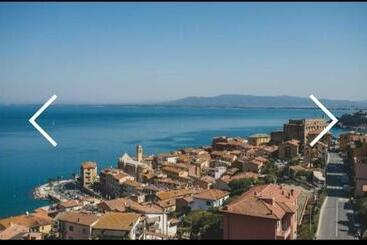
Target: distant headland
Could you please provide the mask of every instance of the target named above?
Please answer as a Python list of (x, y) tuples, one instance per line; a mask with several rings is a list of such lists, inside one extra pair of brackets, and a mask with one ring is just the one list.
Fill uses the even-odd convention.
[[(180, 106), (207, 107), (232, 107), (255, 108), (314, 108), (315, 104), (307, 97), (283, 96), (258, 96), (250, 95), (228, 94), (209, 97), (187, 97), (162, 103), (161, 105)], [(344, 100), (340, 100), (320, 99), (328, 108), (341, 109), (367, 109), (367, 100), (357, 101)]]

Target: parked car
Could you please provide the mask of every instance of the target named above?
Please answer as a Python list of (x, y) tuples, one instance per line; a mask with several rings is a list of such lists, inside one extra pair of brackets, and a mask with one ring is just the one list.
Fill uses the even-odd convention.
[(349, 185), (343, 185), (343, 190), (346, 192), (350, 192), (351, 190), (351, 186)]
[(349, 177), (347, 175), (343, 175), (341, 178), (342, 183), (346, 185), (349, 181)]
[(355, 223), (354, 226), (355, 233), (355, 237), (360, 239), (361, 237), (361, 225), (359, 223)]

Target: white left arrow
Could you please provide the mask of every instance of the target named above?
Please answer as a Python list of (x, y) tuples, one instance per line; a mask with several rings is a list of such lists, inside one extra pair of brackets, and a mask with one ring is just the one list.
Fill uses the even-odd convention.
[(55, 148), (57, 145), (57, 144), (35, 121), (47, 108), (48, 107), (58, 98), (56, 97), (58, 96), (54, 95), (34, 114), (29, 120), (29, 122), (45, 137)]

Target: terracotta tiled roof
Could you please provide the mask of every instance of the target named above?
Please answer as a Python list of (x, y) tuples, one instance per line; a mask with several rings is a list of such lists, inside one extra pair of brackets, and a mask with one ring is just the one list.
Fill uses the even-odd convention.
[(171, 207), (176, 205), (176, 200), (174, 199), (165, 199), (167, 200), (162, 200), (157, 202), (157, 206), (158, 205), (163, 208), (166, 208)]
[(263, 146), (262, 149), (263, 150), (268, 153), (271, 153), (277, 150), (278, 150), (278, 146), (274, 145), (270, 145), (272, 146)]
[(192, 160), (193, 158), (193, 157), (183, 154), (181, 155), (179, 155), (177, 161), (182, 163), (183, 162), (188, 162)]
[(65, 208), (69, 208), (78, 206), (81, 204), (76, 200), (67, 200), (69, 201), (65, 201), (58, 204), (59, 207)]
[(295, 146), (299, 146), (300, 142), (300, 141), (292, 139), (293, 140), (289, 140), (284, 143), (290, 144)]
[(228, 184), (230, 182), (231, 178), (231, 176), (229, 175), (224, 175), (219, 179), (222, 181)]
[(97, 167), (97, 166), (96, 162), (86, 161), (88, 162), (83, 162), (82, 164), (82, 168), (85, 169), (93, 169)]
[(188, 168), (188, 167), (187, 163), (175, 163), (165, 162), (161, 164), (162, 168), (165, 167), (171, 167), (176, 169), (180, 169), (187, 170)]
[(290, 169), (296, 172), (301, 171), (311, 171), (311, 170), (306, 168), (301, 165), (291, 165), (293, 166), (289, 166), (289, 170)]
[(253, 159), (249, 161), (249, 163), (254, 164), (259, 166), (264, 164), (265, 163), (256, 159)]
[(122, 184), (125, 185), (126, 185), (137, 188), (143, 188), (144, 186), (145, 185), (141, 183), (133, 180), (127, 180)]
[(269, 162), (269, 159), (266, 158), (261, 156), (257, 156), (256, 158), (255, 156), (255, 160), (257, 160), (261, 162), (265, 163)]
[(182, 199), (186, 201), (188, 203), (194, 202), (193, 201), (193, 197), (189, 196), (187, 197), (183, 197)]
[(166, 166), (162, 168), (163, 173), (164, 172), (168, 172), (172, 173), (179, 174), (183, 172), (184, 171), (179, 168), (171, 166)]
[(99, 217), (96, 215), (88, 213), (76, 212), (64, 212), (59, 214), (57, 219), (61, 221), (71, 223), (89, 226), (93, 224), (97, 221)]
[(226, 152), (228, 151), (215, 151), (211, 152), (211, 155), (214, 156), (222, 156), (229, 153)]
[(22, 215), (11, 217), (6, 218), (0, 220), (0, 230), (3, 229), (10, 227), (13, 224), (29, 227), (29, 228), (43, 226), (52, 224), (52, 220), (51, 218), (47, 216), (34, 213), (32, 214), (26, 215)]
[(34, 210), (34, 211), (36, 215), (43, 216), (48, 216), (50, 212), (51, 213), (53, 212), (49, 209), (46, 209), (43, 207), (41, 207)]
[(194, 198), (198, 199), (211, 200), (218, 200), (225, 197), (229, 195), (229, 192), (224, 191), (216, 189), (208, 189), (210, 190), (206, 190), (194, 195)]
[(155, 177), (155, 175), (154, 171), (152, 171), (146, 170), (142, 175), (143, 177), (147, 179), (151, 179)]
[(255, 154), (257, 151), (258, 150), (254, 148), (250, 148), (252, 149), (247, 150), (244, 155), (247, 156), (249, 156)]
[(134, 225), (138, 220), (141, 216), (140, 214), (134, 213), (109, 212), (104, 214), (98, 219), (98, 220), (96, 224), (94, 224), (92, 229), (114, 230), (130, 231)]
[(165, 159), (173, 157), (177, 157), (178, 156), (177, 153), (162, 153), (157, 156), (157, 157), (161, 159)]
[(156, 205), (152, 204), (151, 205), (147, 204), (143, 205), (127, 198), (118, 198), (112, 200), (101, 202), (103, 203), (98, 204), (98, 206), (106, 211), (116, 211), (123, 212), (128, 209), (138, 213), (161, 213), (163, 212), (162, 208)]
[(0, 232), (0, 240), (9, 240), (16, 236), (20, 234), (25, 233), (29, 231), (29, 227), (24, 226), (15, 224), (12, 224), (12, 225), (1, 231)]
[(120, 172), (120, 173), (113, 174), (113, 178), (119, 181), (124, 178), (128, 176), (128, 174)]
[(192, 155), (205, 154), (206, 152), (206, 151), (200, 148), (187, 148), (180, 150), (183, 152), (181, 153)]
[(136, 202), (132, 202), (134, 203), (130, 204), (129, 208), (136, 212), (144, 214), (148, 214), (152, 213), (157, 214), (163, 213), (164, 210), (159, 206), (155, 204), (143, 204), (143, 205)]
[(155, 195), (161, 200), (169, 199), (179, 197), (185, 196), (197, 193), (198, 192), (197, 190), (189, 189), (177, 189), (179, 190), (161, 191), (157, 192)]
[(255, 179), (259, 178), (259, 174), (251, 172), (242, 172), (232, 176), (226, 175), (222, 176), (221, 180), (226, 183), (228, 183), (234, 180), (244, 179), (248, 179), (252, 178)]
[(232, 154), (235, 155), (239, 155), (243, 152), (239, 150), (234, 150), (229, 152)]
[(252, 188), (247, 192), (237, 199), (224, 207), (222, 210), (224, 212), (266, 218), (279, 220), (287, 213), (293, 213), (297, 211), (297, 199), (301, 192), (286, 185), (280, 185), (270, 184), (268, 185), (262, 185), (256, 186)]
[(215, 178), (214, 178), (210, 176), (206, 175), (206, 176), (201, 177), (200, 180), (207, 183), (215, 183)]
[(173, 180), (170, 178), (158, 178), (160, 179), (156, 179), (155, 182), (159, 183), (168, 184), (173, 184), (177, 185), (181, 183), (177, 182), (179, 181)]
[(101, 171), (103, 172), (100, 172), (104, 175), (110, 175), (115, 179), (119, 181), (120, 180), (128, 176), (130, 176), (122, 170), (120, 169), (107, 168)]
[(118, 198), (116, 199), (104, 201), (98, 204), (97, 206), (103, 210), (106, 211), (113, 211), (124, 212), (126, 209), (126, 205), (125, 207), (126, 201), (126, 200), (122, 198)]

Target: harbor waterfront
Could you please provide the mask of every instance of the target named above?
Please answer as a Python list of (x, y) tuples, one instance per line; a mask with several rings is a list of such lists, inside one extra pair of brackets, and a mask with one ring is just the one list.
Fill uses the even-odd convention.
[[(282, 125), (289, 119), (310, 118), (323, 117), (323, 112), (317, 108), (309, 109), (273, 109), (215, 108), (168, 107), (160, 106), (93, 106), (55, 105), (45, 112), (38, 121), (60, 144), (55, 148), (51, 147), (32, 127), (28, 122), (29, 118), (39, 106), (35, 105), (13, 106), (0, 106), (0, 184), (2, 188), (0, 195), (0, 217), (25, 213), (34, 209), (48, 204), (48, 200), (35, 200), (32, 193), (35, 187), (45, 184), (51, 179), (68, 179), (79, 172), (80, 163), (87, 160), (96, 161), (101, 169), (105, 167), (115, 166), (118, 158), (124, 152), (134, 155), (136, 144), (143, 144), (146, 154), (157, 154), (186, 147), (195, 147), (210, 144), (213, 137), (222, 135), (247, 137), (255, 133), (269, 133), (273, 131), (282, 129)], [(337, 116), (341, 116), (346, 110), (331, 110)], [(342, 129), (332, 129), (333, 136), (337, 136)]]

